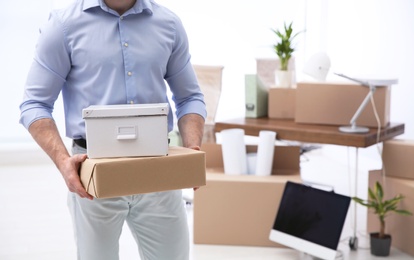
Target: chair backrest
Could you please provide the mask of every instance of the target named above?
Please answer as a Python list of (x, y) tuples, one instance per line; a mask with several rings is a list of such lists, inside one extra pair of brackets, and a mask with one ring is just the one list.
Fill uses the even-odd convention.
[(206, 124), (214, 124), (218, 105), (221, 93), (222, 83), (222, 74), (223, 66), (193, 65), (200, 87), (204, 95), (207, 109), (207, 113)]
[(193, 65), (201, 90), (205, 96), (205, 100), (207, 112), (207, 117), (205, 123), (206, 127), (205, 128), (203, 142), (215, 142), (214, 127), (215, 122), (215, 118), (218, 106), (221, 93), (222, 85), (222, 76), (223, 66), (199, 65)]

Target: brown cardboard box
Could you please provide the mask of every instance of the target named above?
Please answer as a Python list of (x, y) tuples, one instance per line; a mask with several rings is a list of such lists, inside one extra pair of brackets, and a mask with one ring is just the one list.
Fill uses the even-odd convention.
[[(309, 83), (301, 82), (297, 84), (296, 101), (295, 122), (300, 123), (322, 124), (331, 125), (349, 125), (353, 116), (369, 92), (369, 88), (362, 85), (342, 83)], [(380, 122), (381, 127), (387, 126), (390, 121), (390, 103), (391, 87), (379, 87), (374, 93), (374, 99)], [(360, 126), (373, 127), (377, 127), (377, 121), (370, 101), (357, 120), (356, 124)]]
[(236, 176), (221, 174), (207, 173), (207, 185), (199, 189), (194, 196), (194, 244), (201, 244), (229, 245), (252, 246), (262, 246), (285, 247), (269, 240), (270, 231), (273, 225), (285, 185), (288, 180), (296, 182), (300, 182), (300, 175), (274, 176), (263, 176), (241, 175)]
[(411, 179), (414, 180), (414, 140), (391, 139), (383, 143), (383, 152), (382, 157), (386, 176)]
[(295, 119), (296, 94), (296, 89), (292, 88), (289, 89), (285, 88), (270, 88), (268, 96), (268, 117), (275, 119)]
[[(273, 162), (272, 169), (272, 175), (295, 175), (299, 174), (300, 170), (300, 146), (275, 146)], [(206, 171), (209, 173), (219, 173), (224, 174), (224, 164), (223, 162), (221, 144), (206, 143), (202, 145), (201, 150), (206, 153)], [(246, 145), (246, 153), (252, 153), (257, 151), (257, 145)]]
[[(410, 255), (414, 256), (414, 249), (413, 245), (414, 237), (414, 216), (406, 216), (393, 213), (385, 218), (386, 224), (386, 232), (392, 236), (392, 246)], [(376, 181), (382, 183), (384, 190), (386, 200), (398, 194), (401, 194), (406, 197), (400, 202), (398, 207), (410, 211), (414, 214), (414, 180), (404, 179), (385, 176), (385, 185), (382, 180), (381, 170), (369, 171), (369, 186), (373, 187)], [(379, 228), (379, 221), (377, 216), (370, 211), (368, 211), (367, 226), (368, 232), (378, 232)]]
[[(273, 166), (273, 176), (229, 175), (224, 174), (220, 145), (209, 144), (202, 147), (206, 154), (207, 184), (196, 192), (194, 196), (194, 244), (201, 244), (231, 245), (285, 247), (269, 240), (269, 234), (274, 222), (285, 184), (288, 180), (301, 183), (299, 163), (299, 147), (285, 146), (275, 146), (275, 160)], [(253, 152), (257, 147), (248, 145), (247, 152)]]
[(203, 152), (181, 147), (169, 147), (168, 156), (152, 157), (118, 158), (104, 159), (87, 159), (82, 165), (80, 171), (81, 181), (88, 193), (97, 198), (106, 198), (145, 193), (170, 190), (197, 187), (205, 185), (206, 181), (205, 162), (205, 153)]

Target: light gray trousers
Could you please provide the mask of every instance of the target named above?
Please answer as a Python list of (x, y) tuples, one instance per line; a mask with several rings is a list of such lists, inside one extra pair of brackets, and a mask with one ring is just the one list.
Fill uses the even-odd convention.
[[(68, 204), (74, 225), (74, 229), (78, 254), (78, 260), (119, 260), (119, 240), (124, 222), (126, 221), (137, 243), (141, 260), (184, 260), (189, 259), (189, 232), (186, 212), (181, 190), (170, 191), (136, 195), (105, 199), (95, 199), (91, 200), (81, 198), (76, 194), (69, 192), (68, 199)], [(86, 150), (75, 144), (72, 150), (73, 154), (86, 153)]]

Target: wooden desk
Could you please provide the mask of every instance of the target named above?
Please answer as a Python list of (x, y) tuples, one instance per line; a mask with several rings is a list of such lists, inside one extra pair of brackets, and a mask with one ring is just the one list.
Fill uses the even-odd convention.
[[(376, 128), (371, 128), (368, 133), (354, 134), (340, 132), (338, 126), (307, 124), (300, 124), (296, 123), (292, 120), (287, 120), (263, 118), (239, 118), (220, 122), (216, 122), (214, 130), (216, 132), (231, 128), (240, 128), (244, 129), (246, 135), (258, 136), (261, 130), (268, 130), (277, 132), (277, 139), (291, 140), (296, 141), (314, 143), (329, 144), (354, 147), (356, 148), (354, 196), (356, 196), (358, 184), (357, 180), (358, 172), (358, 148), (364, 148), (393, 138), (404, 133), (405, 128), (404, 124), (398, 123), (391, 123), (388, 127), (381, 128), (379, 140), (377, 137), (378, 132)], [(358, 248), (357, 227), (357, 221), (356, 217), (357, 213), (356, 203), (354, 203), (354, 226), (353, 237), (350, 238), (349, 245), (352, 250)]]
[(215, 123), (214, 132), (219, 132), (222, 130), (232, 128), (240, 128), (244, 129), (246, 135), (258, 136), (261, 130), (268, 130), (277, 132), (277, 139), (290, 140), (313, 143), (329, 144), (365, 148), (380, 142), (386, 141), (404, 133), (405, 125), (400, 123), (392, 123), (388, 126), (381, 129), (379, 141), (377, 138), (377, 129), (372, 127), (368, 133), (357, 134), (345, 133), (339, 131), (338, 126), (307, 124), (300, 124), (296, 123), (292, 120), (287, 120), (263, 118), (238, 118)]

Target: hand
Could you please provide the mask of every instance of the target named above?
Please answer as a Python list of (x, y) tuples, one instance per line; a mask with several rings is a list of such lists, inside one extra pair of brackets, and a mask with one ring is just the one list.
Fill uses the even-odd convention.
[(65, 160), (64, 164), (60, 167), (59, 168), (69, 190), (69, 191), (73, 192), (77, 194), (82, 198), (86, 198), (92, 200), (93, 200), (93, 196), (87, 193), (80, 180), (79, 174), (78, 173), (81, 163), (85, 161), (88, 155), (84, 154), (77, 154), (70, 157), (69, 157)]
[[(200, 147), (198, 146), (192, 146), (188, 148), (191, 148), (189, 149), (200, 150)], [(194, 187), (193, 190), (194, 191), (198, 190), (200, 187)]]
[(195, 145), (193, 146), (188, 147), (188, 148), (200, 151), (200, 146)]

